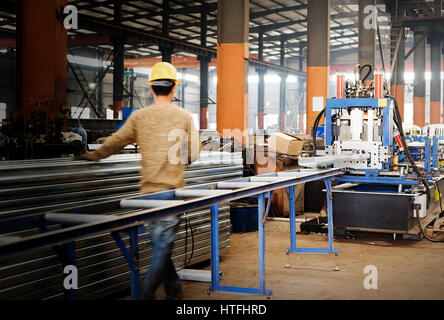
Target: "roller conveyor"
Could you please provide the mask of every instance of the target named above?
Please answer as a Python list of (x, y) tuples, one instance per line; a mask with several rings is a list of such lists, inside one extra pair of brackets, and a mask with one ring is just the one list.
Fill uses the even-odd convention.
[[(0, 299), (46, 299), (51, 297), (64, 298), (63, 289), (60, 284), (61, 270), (61, 265), (57, 255), (49, 248), (22, 253), (18, 256), (1, 257), (0, 279)], [(122, 282), (118, 288), (125, 289), (129, 288), (129, 280), (124, 280), (128, 272), (128, 264), (108, 232), (84, 238), (76, 242), (76, 260), (79, 273), (79, 281), (84, 284), (89, 284), (89, 274), (94, 273), (97, 284), (83, 288), (78, 293), (79, 298), (84, 299), (88, 296), (96, 298), (113, 293), (115, 289), (110, 286), (109, 291), (103, 290), (108, 283), (113, 286), (118, 282)], [(190, 265), (209, 259), (210, 249), (210, 223), (209, 210), (201, 210), (194, 213), (187, 214), (194, 234), (194, 251)], [(189, 260), (192, 252), (192, 240), (190, 234), (190, 225), (187, 232), (186, 219), (182, 215), (181, 222), (174, 246), (173, 259), (177, 268), (184, 268), (184, 255), (187, 251), (187, 260)], [(224, 253), (228, 249), (229, 241), (229, 207), (224, 206), (220, 213), (220, 227), (221, 249)], [(140, 254), (141, 258), (140, 265), (142, 270), (147, 268), (151, 260), (151, 246), (148, 235), (145, 231), (139, 235), (140, 241)], [(129, 246), (129, 235), (122, 235), (123, 241)], [(204, 241), (205, 246), (197, 250), (197, 241)], [(94, 288), (99, 288), (101, 292), (96, 292)], [(50, 230), (57, 230), (56, 225)], [(120, 272), (118, 268), (122, 269), (126, 272)], [(185, 248), (185, 238), (188, 242)]]
[[(66, 251), (66, 257), (73, 257), (74, 241), (96, 233), (110, 232), (121, 250), (130, 266), (131, 294), (133, 298), (137, 298), (138, 294), (139, 275), (140, 267), (135, 261), (139, 261), (139, 246), (138, 235), (140, 226), (151, 220), (161, 217), (204, 208), (211, 206), (211, 243), (212, 265), (212, 291), (218, 291), (241, 292), (259, 294), (271, 294), (270, 290), (265, 290), (264, 247), (264, 229), (262, 223), (267, 216), (270, 202), (270, 194), (274, 189), (289, 188), (291, 194), (295, 184), (322, 179), (326, 180), (328, 192), (330, 192), (330, 178), (341, 174), (340, 169), (331, 169), (327, 170), (310, 170), (306, 172), (294, 170), (281, 177), (277, 173), (248, 178), (241, 178), (229, 181), (226, 183), (239, 183), (231, 189), (217, 190), (218, 184), (214, 183), (138, 196), (127, 200), (137, 200), (141, 203), (148, 203), (152, 201), (173, 200), (170, 204), (116, 216), (109, 220), (103, 221), (80, 223), (75, 226), (63, 228), (29, 237), (25, 237), (19, 241), (9, 243), (5, 245), (0, 245), (0, 256), (6, 254), (51, 246), (59, 243), (72, 244)], [(245, 197), (258, 197), (259, 201), (259, 260), (260, 270), (259, 275), (260, 285), (259, 289), (226, 287), (219, 285), (218, 259), (219, 255), (219, 217), (218, 204)], [(332, 242), (332, 224), (329, 224), (329, 249), (297, 249), (295, 241), (295, 225), (293, 216), (291, 224), (291, 252), (302, 252), (331, 253), (335, 252)], [(64, 210), (61, 214), (96, 214), (104, 209), (100, 204)], [(129, 234), (131, 254), (123, 241), (119, 231), (126, 230)], [(266, 178), (263, 184), (241, 184), (252, 182), (261, 178)], [(177, 202), (177, 196), (191, 197), (182, 202)], [(328, 214), (331, 219), (331, 199), (328, 203)], [(73, 290), (68, 290), (67, 296), (72, 298)], [(294, 216), (294, 202), (292, 210)]]
[[(34, 227), (18, 227), (10, 232), (2, 228), (15, 218), (24, 217), (38, 221), (43, 214), (56, 210), (60, 212), (68, 208), (107, 202), (103, 215), (120, 215), (137, 211), (137, 209), (121, 209), (117, 205), (122, 198), (140, 195), (139, 191), (140, 167), (140, 156), (126, 154), (113, 156), (97, 163), (84, 161), (74, 162), (70, 159), (50, 159), (0, 162), (0, 236), (8, 242), (41, 233)], [(60, 260), (51, 248), (41, 248), (22, 253), (0, 257), (0, 299), (39, 299), (64, 298), (64, 293), (59, 281), (62, 275)], [(129, 288), (129, 269), (125, 259), (109, 233), (102, 233), (82, 238), (76, 242), (76, 256), (79, 268), (79, 276), (84, 285), (88, 282), (87, 272), (95, 273), (93, 284), (86, 285), (78, 293), (78, 298), (99, 298)], [(184, 255), (187, 251), (187, 260), (190, 265), (210, 259), (210, 233), (209, 208), (187, 213), (188, 219), (187, 227), (185, 215), (181, 215), (181, 223), (173, 258), (178, 269), (184, 266)], [(228, 157), (213, 156), (209, 153), (202, 153), (201, 159), (186, 168), (185, 177), (187, 185), (217, 181), (241, 177), (243, 168), (241, 154), (232, 154)], [(226, 252), (229, 244), (229, 207), (225, 206), (220, 214), (220, 234), (225, 240), (221, 242), (221, 251)], [(193, 240), (190, 234), (190, 225), (196, 237), (195, 241), (205, 240), (207, 245), (195, 252), (190, 260)], [(117, 166), (119, 174), (112, 174), (112, 170), (102, 177), (94, 173), (102, 168), (112, 169)], [(141, 262), (142, 271), (150, 265), (150, 255)], [(150, 240), (141, 238), (141, 247), (146, 246), (146, 250), (150, 250)], [(49, 224), (47, 230), (52, 231), (61, 229), (60, 224)], [(123, 241), (129, 245), (129, 236), (122, 234)], [(3, 184), (1, 177), (8, 177), (8, 183)], [(78, 175), (76, 171), (82, 171), (87, 174)], [(40, 179), (29, 178), (38, 174)], [(51, 280), (58, 284), (50, 287)], [(140, 238), (148, 236), (145, 232)]]

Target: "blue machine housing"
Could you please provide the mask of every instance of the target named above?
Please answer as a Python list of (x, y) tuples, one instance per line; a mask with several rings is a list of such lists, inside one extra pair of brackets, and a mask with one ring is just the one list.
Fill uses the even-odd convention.
[[(379, 141), (394, 156), (388, 157), (389, 161), (382, 159), (382, 169), (365, 169), (359, 168), (345, 169), (345, 174), (331, 179), (339, 184), (351, 183), (352, 187), (333, 187), (334, 196), (333, 217), (336, 227), (343, 229), (398, 233), (410, 233), (416, 225), (414, 214), (413, 204), (423, 196), (421, 189), (421, 182), (412, 175), (407, 174), (393, 175), (389, 173), (396, 165), (393, 160), (397, 154), (401, 160), (407, 161), (394, 138), (393, 104), (391, 98), (346, 98), (344, 99), (327, 99), (325, 111), (325, 146), (331, 148), (335, 146), (335, 140), (337, 135), (335, 131), (335, 114), (344, 109), (348, 111), (354, 108), (365, 110), (373, 109), (382, 115), (379, 137), (373, 141)], [(439, 162), (438, 137), (422, 137), (410, 136), (410, 141), (416, 141), (425, 143), (413, 152), (418, 155), (415, 160), (424, 161), (424, 167), (429, 186), (433, 195), (437, 183), (444, 183), (442, 179), (436, 180), (430, 174), (438, 168)], [(430, 208), (423, 209), (429, 214), (435, 214), (439, 208), (436, 201), (432, 201)]]
[[(332, 118), (336, 110), (353, 108), (357, 107), (362, 108), (382, 109), (383, 113), (382, 126), (382, 145), (388, 147), (389, 151), (393, 151), (393, 116), (392, 99), (388, 98), (346, 98), (342, 99), (326, 99), (325, 118), (325, 146), (332, 146), (334, 142), (333, 127)], [(383, 162), (383, 171), (389, 171), (391, 163)]]

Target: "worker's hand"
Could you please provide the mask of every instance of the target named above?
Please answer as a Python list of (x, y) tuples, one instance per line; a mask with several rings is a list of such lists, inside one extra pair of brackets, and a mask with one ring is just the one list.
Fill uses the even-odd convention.
[(74, 157), (73, 160), (76, 161), (81, 160), (94, 161), (98, 161), (99, 159), (95, 154), (94, 152), (87, 152), (80, 155)]

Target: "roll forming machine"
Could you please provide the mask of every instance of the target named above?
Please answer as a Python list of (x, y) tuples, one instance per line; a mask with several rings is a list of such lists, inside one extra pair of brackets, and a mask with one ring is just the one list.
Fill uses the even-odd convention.
[(325, 152), (320, 156), (299, 159), (299, 164), (308, 167), (327, 167), (342, 168), (344, 175), (334, 178), (333, 195), (333, 215), (335, 227), (349, 230), (370, 231), (418, 236), (426, 236), (423, 229), (432, 221), (440, 217), (443, 205), (440, 190), (444, 190), (443, 176), (440, 171), (440, 164), (443, 158), (443, 153), (438, 136), (426, 136), (417, 141), (410, 137), (405, 136), (396, 100), (382, 83), (382, 75), (376, 75), (373, 81), (361, 81), (357, 75), (356, 84), (349, 80), (344, 88), (342, 76), (338, 76), (337, 98), (326, 99), (325, 109), (315, 121), (314, 132), (321, 118), (325, 114)]

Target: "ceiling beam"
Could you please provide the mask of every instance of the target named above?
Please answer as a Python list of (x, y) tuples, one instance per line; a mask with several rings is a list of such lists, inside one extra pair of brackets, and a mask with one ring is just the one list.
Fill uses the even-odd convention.
[(79, 23), (83, 28), (100, 33), (106, 33), (119, 34), (123, 33), (126, 34), (128, 40), (132, 41), (145, 42), (161, 47), (172, 48), (176, 49), (180, 51), (188, 52), (193, 54), (212, 57), (216, 56), (217, 52), (216, 50), (205, 48), (189, 42), (179, 40), (169, 37), (159, 35), (122, 25), (116, 25), (111, 22), (95, 19), (79, 13)]
[(300, 10), (302, 9), (306, 9), (306, 5), (294, 5), (296, 6), (280, 7), (273, 9), (257, 11), (254, 12), (250, 10), (250, 20), (253, 19), (262, 18), (262, 17), (274, 14)]

